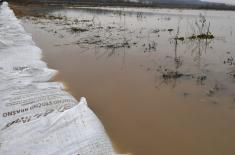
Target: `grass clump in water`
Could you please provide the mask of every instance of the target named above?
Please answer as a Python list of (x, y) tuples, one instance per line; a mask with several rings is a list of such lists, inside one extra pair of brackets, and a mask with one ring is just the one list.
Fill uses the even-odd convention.
[(177, 79), (183, 76), (183, 74), (176, 71), (169, 71), (167, 72), (162, 75), (163, 79), (166, 79), (164, 80), (169, 79)]
[(89, 31), (88, 29), (81, 28), (75, 27), (71, 27), (71, 32), (75, 33), (79, 33)]
[(206, 17), (201, 14), (200, 13), (199, 20), (195, 21), (195, 28), (193, 28), (194, 33), (193, 34), (193, 35), (189, 37), (187, 38), (193, 40), (198, 39), (200, 40), (205, 39), (213, 39), (216, 37), (211, 33), (210, 28), (210, 21), (208, 24)]
[(183, 37), (178, 37), (177, 35), (174, 39), (176, 40), (183, 41), (186, 39)]
[(190, 39), (192, 40), (197, 39), (214, 39), (215, 38), (213, 34), (209, 33), (206, 34), (204, 33), (197, 35), (194, 34), (187, 39)]

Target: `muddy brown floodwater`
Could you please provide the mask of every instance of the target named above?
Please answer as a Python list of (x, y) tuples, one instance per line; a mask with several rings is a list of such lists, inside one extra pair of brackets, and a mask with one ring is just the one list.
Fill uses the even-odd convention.
[[(235, 12), (212, 11), (153, 9), (117, 8), (87, 8), (69, 8), (47, 12), (47, 16), (29, 17), (23, 17), (22, 21), (27, 32), (31, 33), (35, 42), (43, 51), (43, 58), (51, 68), (57, 69), (59, 73), (54, 79), (64, 82), (71, 93), (78, 99), (82, 96), (87, 97), (89, 105), (102, 121), (117, 150), (121, 153), (129, 153), (136, 155), (235, 155), (235, 50), (235, 39), (234, 35), (235, 25)], [(202, 33), (214, 36), (210, 38), (191, 38)]]

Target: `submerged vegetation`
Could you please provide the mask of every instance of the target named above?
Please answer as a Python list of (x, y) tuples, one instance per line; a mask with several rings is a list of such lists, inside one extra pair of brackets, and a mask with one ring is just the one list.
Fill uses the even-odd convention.
[(192, 36), (188, 37), (188, 39), (192, 39), (190, 40), (197, 39), (214, 39), (215, 38), (214, 35), (209, 32), (209, 33), (206, 34), (204, 33), (197, 35), (193, 34)]
[(81, 28), (75, 27), (71, 27), (71, 32), (73, 33), (77, 33), (89, 31), (88, 29)]
[[(148, 66), (146, 70), (150, 73), (153, 71), (163, 82), (168, 84), (171, 83), (175, 84), (176, 81), (187, 80), (194, 81), (196, 85), (205, 86), (210, 81), (210, 77), (207, 72), (207, 68), (201, 65), (201, 60), (204, 54), (212, 47), (211, 45), (215, 38), (213, 31), (212, 32), (210, 22), (201, 14), (196, 18), (195, 18), (187, 25), (189, 30), (187, 34), (180, 24), (180, 20), (174, 25), (169, 25), (169, 27), (159, 26), (163, 21), (164, 23), (172, 22), (172, 17), (157, 17), (154, 25), (147, 27), (138, 27), (138, 29), (134, 29), (132, 24), (128, 23), (127, 17), (136, 18), (137, 22), (144, 23), (147, 15), (142, 12), (132, 12), (116, 10), (110, 11), (107, 17), (110, 18), (118, 18), (118, 20), (110, 21), (106, 20), (106, 21), (101, 20), (96, 14), (99, 10), (95, 9), (91, 16), (85, 17), (76, 17), (72, 18), (61, 15), (61, 13), (46, 15), (37, 15), (33, 17), (27, 17), (27, 21), (33, 21), (35, 24), (40, 25), (40, 28), (62, 38), (68, 36), (74, 41), (60, 45), (69, 45), (73, 44), (77, 46), (81, 49), (81, 53), (88, 51), (93, 50), (97, 53), (97, 59), (107, 56), (108, 58), (116, 56), (123, 56), (123, 63), (125, 63), (126, 52), (141, 51), (146, 55), (147, 55), (151, 58), (152, 55), (161, 55), (161, 59), (155, 62), (158, 68), (160, 65), (163, 69), (153, 68)], [(198, 69), (190, 71), (185, 69), (187, 67), (184, 55), (192, 55), (192, 63), (198, 64)], [(161, 45), (167, 43), (167, 42), (173, 45), (172, 53), (163, 58), (164, 52), (162, 52)], [(233, 59), (229, 57), (224, 63), (227, 64), (233, 64)], [(230, 77), (235, 77), (235, 73), (232, 70), (228, 73)], [(168, 53), (171, 49), (170, 46), (165, 49)], [(81, 8), (86, 12), (92, 9)], [(102, 15), (106, 15), (104, 10), (101, 10)], [(167, 39), (166, 42), (162, 42), (162, 38)], [(182, 47), (186, 47), (186, 50), (182, 52)], [(53, 27), (46, 25), (53, 24)]]
[(183, 37), (178, 37), (177, 35), (174, 39), (176, 40), (183, 41), (186, 39)]
[(181, 73), (180, 73), (177, 71), (169, 71), (167, 70), (166, 72), (162, 74), (163, 79), (167, 80), (168, 79), (176, 79), (181, 77), (185, 75)]
[(210, 30), (210, 22), (207, 22), (207, 21), (206, 17), (201, 14), (199, 15), (199, 19), (195, 21), (195, 26), (193, 27), (191, 27), (193, 32), (193, 35), (190, 36), (189, 39), (214, 39), (215, 37)]
[(210, 30), (210, 22), (207, 22), (206, 17), (201, 14), (200, 13), (198, 21), (196, 20), (194, 25), (191, 25), (192, 33), (193, 33), (191, 36), (187, 37), (181, 37), (177, 36), (179, 35), (178, 33), (174, 39), (177, 40), (184, 41), (185, 39), (194, 40), (204, 40), (202, 39), (208, 40), (206, 39), (210, 40), (215, 38), (215, 37)]

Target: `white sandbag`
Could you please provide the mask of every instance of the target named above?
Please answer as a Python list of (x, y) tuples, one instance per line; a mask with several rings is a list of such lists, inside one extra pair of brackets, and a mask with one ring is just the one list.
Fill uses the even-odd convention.
[[(21, 70), (25, 68), (46, 68), (46, 64), (40, 60), (41, 56), (41, 50), (35, 46), (30, 45), (25, 45), (23, 46), (7, 47), (3, 49), (0, 49), (0, 66), (2, 70), (9, 71), (16, 70)], [(0, 38), (1, 40), (1, 35)]]
[(6, 94), (1, 98), (0, 111), (1, 116), (0, 129), (5, 129), (9, 127), (10, 126), (18, 125), (18, 124), (27, 122), (30, 120), (37, 118), (38, 115), (41, 114), (47, 113), (53, 111), (63, 111), (70, 107), (76, 106), (77, 102), (69, 93), (68, 93), (60, 89), (55, 88), (37, 89), (34, 87), (26, 87), (28, 88), (22, 87), (17, 87), (19, 88), (14, 87), (14, 90), (5, 90)]
[(5, 155), (69, 155), (109, 155), (114, 154), (111, 144), (106, 136), (105, 131), (102, 125), (97, 118), (93, 112), (87, 107), (86, 101), (83, 97), (78, 105), (62, 113), (58, 112), (54, 112), (40, 119), (30, 122), (26, 124), (21, 124), (17, 126), (17, 130), (11, 127), (10, 126), (7, 130), (3, 130), (1, 136), (1, 145), (0, 154)]
[[(1, 117), (0, 125), (0, 129), (26, 122), (38, 116), (36, 115), (47, 113), (51, 111), (62, 111), (69, 107), (75, 106), (77, 102), (71, 95), (60, 88), (52, 88), (50, 83), (46, 82), (49, 80), (55, 75), (56, 71), (48, 68), (45, 62), (41, 61), (41, 49), (35, 46), (31, 36), (26, 33), (21, 25), (7, 5), (7, 3), (3, 3), (0, 12), (0, 22), (1, 26), (0, 33), (0, 40), (5, 43), (0, 49), (0, 88), (1, 92), (0, 97), (0, 119)], [(40, 83), (44, 83), (44, 88), (39, 88), (38, 85), (43, 85)]]
[(79, 104), (70, 94), (65, 91), (62, 83), (54, 82), (48, 82), (57, 72), (52, 69), (48, 69), (46, 63), (41, 60), (41, 49), (35, 46), (31, 36), (25, 32), (23, 28), (5, 1), (0, 8), (0, 155), (88, 155), (104, 155), (115, 154), (111, 142), (98, 118), (95, 115), (88, 107), (84, 97)]

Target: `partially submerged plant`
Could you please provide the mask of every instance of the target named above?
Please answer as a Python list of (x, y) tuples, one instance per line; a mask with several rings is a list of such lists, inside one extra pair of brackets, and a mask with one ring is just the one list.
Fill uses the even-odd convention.
[(179, 78), (183, 76), (183, 74), (178, 72), (179, 71), (168, 71), (164, 73), (163, 73), (162, 77), (164, 77), (162, 78), (166, 80), (167, 79), (175, 79)]
[(154, 41), (151, 42), (147, 44), (144, 44), (145, 48), (144, 52), (150, 52), (158, 50), (157, 49), (157, 43)]
[(206, 34), (204, 33), (197, 35), (193, 34), (192, 36), (188, 37), (188, 39), (192, 39), (190, 40), (197, 39), (214, 39), (215, 38), (214, 35), (209, 32), (209, 33)]
[(202, 39), (214, 39), (215, 38), (214, 35), (213, 36), (210, 32), (206, 34), (201, 34), (197, 36), (197, 38)]
[(193, 31), (194, 31), (193, 35), (192, 35), (189, 37), (187, 38), (192, 40), (197, 39), (213, 39), (215, 38), (213, 34), (211, 33), (210, 28), (210, 22), (208, 23), (206, 19), (206, 17), (201, 14), (199, 16), (199, 20), (196, 20), (195, 23), (195, 27), (193, 27)]
[(75, 27), (71, 27), (71, 32), (75, 33), (79, 33), (89, 31), (88, 29), (81, 28)]
[(183, 41), (186, 39), (183, 37), (178, 37), (177, 35), (174, 39), (176, 40)]
[[(173, 38), (175, 42), (176, 47), (178, 43), (177, 41), (183, 41), (186, 39), (184, 37), (180, 36), (180, 22), (179, 20), (177, 30), (174, 38)], [(172, 29), (168, 29), (169, 32), (172, 32), (174, 30)]]

